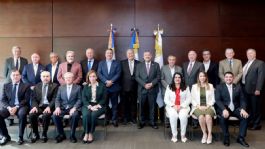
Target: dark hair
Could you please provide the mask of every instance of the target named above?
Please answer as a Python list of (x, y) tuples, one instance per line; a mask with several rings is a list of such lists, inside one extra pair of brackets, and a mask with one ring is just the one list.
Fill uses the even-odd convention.
[(184, 81), (183, 76), (181, 73), (177, 72), (176, 71), (173, 75), (173, 77), (171, 83), (169, 84), (169, 88), (173, 91), (177, 90), (176, 89), (176, 88), (174, 80), (176, 75), (179, 75), (181, 79), (180, 88), (182, 91), (186, 89), (186, 86)]
[(11, 70), (11, 73), (16, 72), (18, 72), (20, 74), (19, 70), (15, 68)]
[(224, 73), (224, 76), (228, 74), (232, 75), (233, 76), (235, 75), (230, 71), (228, 71)]

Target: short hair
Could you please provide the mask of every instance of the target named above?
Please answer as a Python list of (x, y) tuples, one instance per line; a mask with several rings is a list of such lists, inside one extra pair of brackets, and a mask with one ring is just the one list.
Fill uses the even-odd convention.
[(39, 57), (41, 56), (37, 53), (33, 53), (31, 56), (31, 59), (33, 55), (37, 55)]
[(256, 54), (256, 50), (252, 48), (248, 48), (247, 51), (247, 52), (250, 51), (254, 51)]
[(150, 50), (146, 50), (142, 53), (148, 53), (152, 54)]
[(11, 73), (18, 72), (20, 74), (21, 74), (18, 69), (14, 68), (12, 70), (11, 68)]
[(106, 53), (109, 49), (113, 54), (113, 49), (109, 48), (105, 50)]
[(232, 75), (233, 76), (234, 76), (233, 72), (229, 71), (228, 71), (224, 73), (224, 76), (228, 74)]
[(207, 49), (203, 49), (202, 54), (205, 52), (209, 52), (211, 55), (211, 51)]
[(174, 57), (176, 60), (176, 56), (175, 56), (171, 54), (170, 55), (169, 54), (167, 58), (172, 57)]
[(75, 56), (75, 52), (71, 50), (67, 50), (69, 51), (66, 51), (66, 57), (69, 53), (73, 53)]
[(49, 56), (54, 55), (58, 57), (58, 54), (54, 52), (51, 52)]
[(130, 48), (126, 50), (126, 53), (130, 51), (132, 51), (134, 54), (134, 50)]
[(188, 54), (192, 52), (194, 52), (197, 56), (197, 52), (194, 50), (190, 50), (189, 49)]
[(67, 72), (63, 75), (63, 79), (64, 78), (68, 76), (74, 77), (74, 74), (71, 72)]
[(21, 50), (21, 47), (17, 46), (13, 46), (12, 49), (12, 53), (14, 49), (18, 49)]
[(93, 48), (88, 48), (87, 47), (86, 52), (89, 50), (95, 51), (94, 50)]
[(50, 77), (50, 72), (48, 71), (42, 71), (41, 73), (41, 77), (44, 75), (49, 75)]
[(232, 48), (226, 48), (225, 52), (228, 52), (226, 51), (230, 50), (234, 52), (234, 49)]

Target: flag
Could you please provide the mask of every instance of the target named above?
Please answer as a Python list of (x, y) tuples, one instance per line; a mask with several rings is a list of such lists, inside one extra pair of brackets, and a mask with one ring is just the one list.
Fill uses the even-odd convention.
[(113, 51), (113, 59), (116, 59), (115, 53), (114, 42), (114, 32), (115, 32), (112, 28), (112, 24), (111, 26), (111, 30), (109, 32), (109, 38), (108, 45), (108, 49), (112, 49)]
[[(161, 34), (163, 34), (163, 30), (159, 30), (159, 25), (157, 30), (154, 30), (155, 40), (155, 62), (157, 62), (160, 66), (160, 68), (164, 65), (163, 58), (162, 43), (162, 39)], [(160, 85), (159, 90), (156, 101), (159, 107), (160, 108), (164, 106), (164, 102), (162, 96), (161, 90), (161, 86)]]
[(135, 59), (138, 60), (139, 60), (139, 53), (138, 55), (139, 47), (139, 42), (138, 33), (136, 29), (133, 29), (131, 41), (130, 46), (130, 48), (134, 50), (135, 55)]

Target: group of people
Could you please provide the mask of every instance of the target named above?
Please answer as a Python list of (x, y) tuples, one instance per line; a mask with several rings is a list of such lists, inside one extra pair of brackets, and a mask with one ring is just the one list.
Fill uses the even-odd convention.
[[(188, 62), (183, 63), (182, 67), (176, 65), (176, 56), (168, 55), (168, 64), (160, 67), (158, 63), (152, 61), (152, 53), (148, 51), (143, 52), (143, 63), (135, 59), (134, 49), (126, 50), (127, 59), (120, 61), (113, 59), (113, 49), (105, 49), (105, 59), (100, 61), (94, 59), (94, 50), (89, 47), (86, 51), (86, 59), (80, 62), (75, 61), (75, 51), (66, 51), (66, 61), (60, 63), (57, 53), (50, 53), (50, 59), (51, 63), (46, 66), (40, 65), (40, 56), (34, 52), (31, 57), (32, 63), (28, 64), (27, 60), (21, 56), (21, 48), (15, 45), (12, 49), (13, 57), (6, 59), (4, 74), (6, 78), (0, 105), (0, 144), (4, 145), (11, 140), (5, 122), (6, 118), (17, 115), (19, 122), (18, 144), (24, 144), (23, 134), (27, 121), (27, 114), (33, 130), (31, 141), (33, 143), (40, 139), (44, 142), (48, 141), (47, 133), (51, 118), (56, 126), (58, 135), (54, 138), (58, 144), (67, 138), (63, 128), (63, 117), (69, 114), (70, 124), (70, 141), (76, 143), (75, 131), (81, 115), (84, 129), (83, 143), (90, 143), (94, 140), (93, 135), (98, 117), (105, 113), (114, 127), (118, 127), (118, 120), (120, 116), (124, 124), (137, 122), (137, 112), (139, 117), (138, 129), (142, 129), (147, 123), (154, 129), (158, 129), (157, 122), (158, 110), (160, 118), (166, 115), (169, 119), (172, 133), (171, 141), (177, 142), (178, 119), (180, 120), (181, 142), (187, 142), (186, 129), (189, 115), (197, 118), (203, 134), (201, 143), (212, 144), (212, 128), (213, 118), (218, 116), (224, 137), (223, 144), (229, 146), (228, 118), (235, 115), (240, 121), (240, 129), (237, 142), (246, 147), (250, 146), (245, 140), (247, 128), (254, 130), (261, 130), (261, 103), (260, 96), (264, 80), (264, 62), (256, 58), (256, 52), (253, 48), (246, 51), (248, 61), (242, 68), (242, 62), (234, 57), (234, 50), (230, 48), (225, 50), (226, 58), (218, 63), (212, 62), (210, 50), (202, 51), (203, 62), (196, 61), (197, 53), (193, 50), (188, 52)], [(165, 104), (165, 108), (158, 106), (156, 101), (160, 88)], [(38, 126), (40, 115), (43, 128), (41, 138), (38, 131)], [(137, 100), (140, 106), (137, 110)]]

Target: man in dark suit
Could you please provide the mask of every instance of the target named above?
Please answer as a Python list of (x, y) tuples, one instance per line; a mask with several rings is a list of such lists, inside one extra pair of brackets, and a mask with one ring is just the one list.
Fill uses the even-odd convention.
[(0, 141), (0, 145), (3, 145), (10, 141), (11, 139), (8, 133), (5, 122), (5, 118), (10, 117), (8, 116), (13, 116), (17, 115), (17, 116), (19, 120), (19, 138), (17, 143), (20, 145), (24, 142), (23, 138), (24, 130), (26, 125), (27, 117), (27, 113), (29, 108), (30, 90), (28, 85), (23, 83), (21, 80), (21, 76), (19, 71), (17, 70), (12, 70), (10, 75), (12, 82), (10, 83), (5, 84), (3, 88), (3, 95), (0, 104), (0, 132), (3, 137)]
[(106, 85), (107, 89), (107, 104), (109, 100), (111, 101), (112, 109), (112, 123), (114, 127), (118, 127), (118, 120), (117, 122), (118, 116), (117, 117), (118, 109), (118, 99), (120, 88), (121, 88), (120, 85), (119, 81), (121, 72), (121, 66), (119, 61), (115, 60), (113, 60), (113, 50), (111, 49), (107, 49), (105, 52), (105, 54), (106, 60), (103, 60), (99, 62), (98, 69), (98, 74), (100, 81)]
[(63, 127), (62, 120), (65, 115), (69, 115), (70, 117), (70, 121), (71, 127), (70, 125), (71, 131), (70, 136), (70, 140), (72, 143), (76, 143), (77, 141), (75, 134), (76, 127), (78, 126), (78, 122), (80, 118), (81, 104), (81, 88), (79, 85), (73, 84), (74, 78), (74, 74), (71, 72), (67, 72), (63, 75), (66, 84), (59, 87), (55, 101), (55, 109), (54, 113), (52, 117), (54, 122), (57, 129), (58, 134), (56, 138), (55, 138), (57, 143), (59, 143), (66, 139), (66, 138)]
[(249, 122), (250, 130), (260, 130), (261, 128), (261, 107), (262, 103), (261, 102), (260, 95), (264, 82), (265, 72), (264, 68), (265, 70), (264, 62), (260, 60), (256, 59), (256, 50), (254, 49), (248, 49), (246, 53), (248, 60), (248, 61), (244, 66), (243, 68), (242, 85), (244, 93), (248, 101), (248, 110), (250, 111), (250, 115)]
[(149, 108), (149, 118), (150, 122), (149, 123), (152, 128), (157, 129), (158, 129), (158, 127), (155, 121), (155, 107), (157, 95), (159, 91), (159, 84), (161, 77), (160, 67), (158, 63), (151, 61), (152, 57), (152, 55), (150, 51), (145, 51), (144, 54), (144, 62), (141, 63), (137, 65), (135, 78), (138, 83), (138, 97), (140, 105), (140, 113), (139, 111), (140, 116), (140, 120), (139, 124), (138, 129), (142, 129), (144, 127), (145, 119), (145, 112), (144, 114), (145, 103), (148, 102)]
[(12, 49), (12, 51), (13, 57), (8, 58), (5, 60), (4, 75), (5, 79), (5, 83), (7, 83), (11, 82), (11, 80), (10, 75), (12, 70), (15, 69), (19, 70), (20, 74), (22, 73), (24, 66), (28, 64), (28, 63), (27, 59), (26, 59), (22, 57), (21, 56), (21, 48), (17, 46), (13, 46)]
[(125, 124), (128, 122), (136, 123), (137, 103), (137, 83), (135, 79), (135, 77), (136, 67), (139, 62), (139, 61), (134, 59), (135, 57), (135, 55), (133, 49), (128, 49), (126, 53), (128, 58), (122, 61), (121, 62), (121, 75), (122, 97), (121, 104), (124, 118), (123, 116), (124, 125)]
[(33, 90), (34, 86), (38, 83), (41, 82), (40, 75), (41, 72), (45, 70), (45, 67), (39, 63), (40, 59), (40, 56), (36, 53), (34, 53), (31, 55), (32, 63), (30, 64), (25, 65), (25, 66), (22, 73), (22, 81), (25, 83), (30, 85), (32, 90)]
[(33, 131), (31, 142), (34, 143), (41, 137), (39, 137), (38, 126), (38, 119), (39, 115), (42, 115), (42, 124), (43, 128), (42, 135), (42, 143), (46, 143), (48, 139), (47, 137), (47, 133), (50, 122), (52, 111), (54, 111), (55, 100), (57, 92), (58, 86), (58, 84), (50, 82), (50, 72), (44, 70), (41, 74), (41, 78), (42, 82), (38, 83), (35, 87), (32, 94), (32, 108), (29, 113), (29, 117), (30, 121)]
[(94, 49), (90, 48), (89, 47), (86, 51), (86, 56), (87, 58), (85, 60), (81, 61), (81, 64), (83, 76), (83, 82), (81, 83), (85, 83), (86, 82), (86, 78), (88, 77), (86, 77), (87, 73), (91, 70), (93, 70), (97, 71), (98, 67), (98, 61), (94, 59)]
[(197, 54), (194, 50), (192, 50), (188, 52), (188, 56), (189, 62), (187, 62), (183, 63), (183, 68), (182, 66), (183, 74), (185, 79), (185, 83), (189, 88), (191, 90), (192, 85), (196, 83), (197, 81), (197, 77), (200, 71), (204, 71), (204, 67), (202, 63), (197, 61), (196, 62)]
[(50, 52), (50, 61), (51, 63), (45, 66), (47, 67), (45, 69), (50, 72), (50, 82), (54, 83), (59, 84), (59, 81), (57, 79), (58, 70), (60, 62), (59, 64), (59, 58), (57, 53), (52, 52), (51, 54)]
[(232, 116), (237, 117), (240, 121), (239, 134), (237, 140), (238, 143), (245, 147), (249, 147), (248, 143), (244, 139), (246, 135), (247, 130), (248, 118), (249, 115), (246, 111), (247, 103), (240, 85), (237, 85), (233, 84), (233, 82), (234, 76), (232, 72), (226, 72), (224, 76), (224, 80), (225, 82), (217, 86), (215, 93), (216, 106), (217, 108), (216, 110), (220, 120), (220, 126), (222, 130), (224, 137), (224, 138), (223, 142), (225, 146), (229, 146), (230, 144), (229, 134), (228, 123), (229, 117)]
[(207, 74), (208, 78), (208, 82), (212, 84), (214, 87), (215, 88), (219, 83), (220, 82), (218, 74), (219, 68), (218, 69), (218, 64), (212, 61), (211, 58), (211, 52), (208, 50), (203, 50), (202, 54), (203, 60), (204, 69)]

